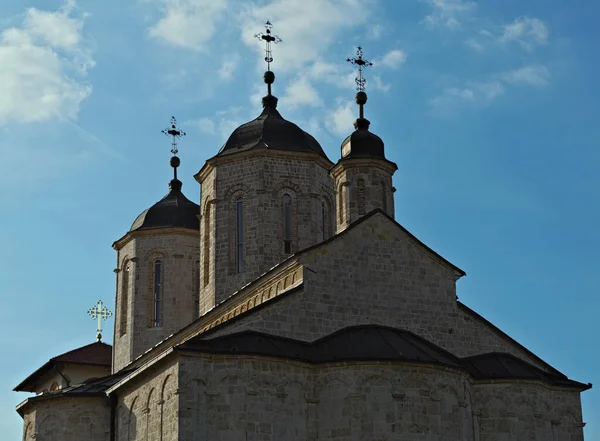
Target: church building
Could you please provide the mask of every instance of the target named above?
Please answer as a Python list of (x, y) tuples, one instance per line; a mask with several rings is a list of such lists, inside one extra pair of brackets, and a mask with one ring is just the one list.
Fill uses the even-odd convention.
[[(341, 143), (341, 155), (332, 162), (314, 137), (283, 117), (271, 89), (276, 76), (269, 68), (263, 77), (268, 89), (259, 117), (236, 128), (218, 152), (204, 163), (194, 177), (202, 189), (200, 200), (189, 201), (178, 177), (177, 139), (182, 133), (174, 122), (166, 132), (173, 137), (172, 178), (167, 195), (139, 215), (122, 237), (112, 243), (117, 256), (113, 346), (96, 342), (51, 359), (14, 389), (33, 394), (16, 407), (23, 420), (23, 441), (459, 441), (583, 441), (583, 426), (580, 394), (592, 386), (568, 378), (458, 300), (455, 283), (466, 273), (420, 241), (395, 220), (393, 176), (398, 166), (386, 158), (383, 140), (370, 131), (370, 123), (364, 116), (367, 99), (363, 70), (368, 64), (360, 48), (351, 62), (359, 67), (356, 128)], [(270, 43), (277, 41), (268, 24), (264, 39), (270, 66)], [(106, 318), (107, 310), (99, 307), (92, 313)]]

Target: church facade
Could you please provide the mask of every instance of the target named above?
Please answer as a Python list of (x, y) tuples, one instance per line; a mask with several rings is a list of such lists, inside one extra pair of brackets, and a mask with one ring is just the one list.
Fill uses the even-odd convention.
[(398, 166), (385, 157), (383, 141), (370, 131), (362, 110), (368, 98), (362, 89), (355, 97), (361, 111), (353, 132), (341, 144), (341, 158), (333, 164), (315, 138), (281, 116), (270, 87), (275, 77), (269, 70), (264, 76), (269, 89), (260, 116), (236, 129), (219, 152), (207, 161), (194, 177), (201, 186), (201, 198), (197, 204), (184, 197), (176, 172), (180, 158), (170, 159), (176, 174), (164, 198), (138, 216), (128, 232), (112, 245), (117, 252), (114, 342), (111, 351), (98, 342), (52, 359), (14, 389), (36, 393), (16, 407), (24, 422), (23, 441), (303, 441), (307, 440), (434, 441), (582, 441), (583, 429), (580, 394), (592, 385), (574, 382), (456, 299), (456, 281), (466, 274), (417, 239), (394, 219), (393, 175)]

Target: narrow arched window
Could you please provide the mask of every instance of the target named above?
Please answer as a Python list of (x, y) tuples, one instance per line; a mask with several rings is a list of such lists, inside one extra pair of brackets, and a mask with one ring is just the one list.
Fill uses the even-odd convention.
[(326, 239), (327, 237), (327, 211), (325, 202), (322, 202), (321, 207), (321, 230), (322, 234), (321, 235), (321, 239), (322, 241)]
[(236, 213), (236, 267), (238, 273), (242, 273), (244, 269), (243, 250), (244, 246), (243, 239), (243, 202), (242, 198), (238, 198), (235, 205)]
[(344, 188), (343, 184), (340, 184), (338, 188), (338, 223), (341, 227), (344, 221), (344, 199), (343, 194)]
[(282, 202), (283, 214), (283, 235), (284, 253), (289, 255), (292, 251), (292, 197), (288, 194), (284, 194)]
[(382, 181), (381, 183), (382, 197), (382, 208), (385, 213), (389, 212), (388, 211), (387, 189), (385, 182)]
[(199, 261), (196, 261), (193, 271), (192, 291), (193, 313), (193, 319), (196, 320), (199, 316), (199, 277), (200, 279), (199, 270)]
[(130, 265), (127, 261), (122, 269), (121, 282), (121, 291), (120, 314), (120, 320), (119, 324), (120, 328), (120, 337), (127, 333), (127, 324), (129, 293), (130, 269)]
[(210, 225), (211, 221), (210, 217), (211, 215), (210, 204), (206, 204), (204, 216), (204, 221), (203, 254), (203, 282), (204, 286), (208, 285), (210, 280)]
[(161, 325), (161, 304), (163, 295), (162, 278), (162, 260), (155, 260), (154, 265), (153, 290), (153, 300), (152, 323), (152, 327), (157, 327)]
[(359, 179), (357, 183), (358, 191), (358, 214), (360, 215), (364, 215), (366, 211), (365, 205), (366, 205), (365, 185), (365, 181), (363, 179)]

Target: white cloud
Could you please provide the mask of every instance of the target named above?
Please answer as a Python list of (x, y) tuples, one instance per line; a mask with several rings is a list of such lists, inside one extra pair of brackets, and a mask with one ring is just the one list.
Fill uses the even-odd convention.
[(0, 33), (0, 101), (0, 125), (16, 122), (26, 123), (43, 121), (53, 119), (72, 120), (76, 119), (81, 104), (91, 93), (93, 87), (84, 81), (87, 72), (94, 64), (89, 51), (85, 47), (82, 37), (83, 19), (73, 17), (75, 3), (70, 1), (57, 11), (51, 12), (31, 8), (27, 9), (21, 26), (4, 29)]
[(432, 13), (424, 18), (424, 22), (429, 28), (444, 27), (450, 30), (454, 31), (462, 29), (462, 21), (468, 18), (472, 12), (476, 9), (476, 2), (465, 0), (421, 0), (427, 2), (433, 9)]
[(219, 70), (218, 73), (219, 76), (222, 80), (227, 81), (231, 80), (236, 69), (239, 63), (239, 56), (233, 54), (228, 60), (224, 61)]
[(277, 45), (273, 45), (274, 71), (295, 71), (323, 59), (329, 48), (333, 43), (337, 42), (337, 38), (342, 31), (363, 25), (368, 20), (371, 0), (272, 0), (258, 5), (251, 2), (243, 12), (242, 17), (241, 34), (243, 41), (260, 55), (260, 61), (264, 56), (264, 46), (252, 36), (262, 30), (266, 16), (274, 24), (273, 33), (281, 37), (286, 50), (279, 50)]
[(201, 131), (207, 134), (215, 134), (215, 124), (211, 119), (204, 117), (202, 118), (201, 118), (197, 121), (195, 123)]
[(459, 88), (455, 87), (446, 88), (440, 95), (430, 100), (431, 107), (435, 110), (443, 113), (454, 110), (458, 106), (466, 104), (477, 106), (487, 106), (497, 98), (505, 93), (505, 89), (500, 81), (475, 81), (469, 83), (464, 87)]
[(387, 67), (388, 68), (395, 69), (406, 62), (407, 56), (405, 52), (399, 49), (395, 49), (386, 53), (381, 60), (378, 60), (375, 64), (379, 66)]
[(499, 42), (516, 42), (526, 49), (531, 50), (536, 46), (541, 45), (546, 43), (549, 37), (549, 30), (543, 21), (537, 18), (519, 17), (516, 20), (509, 24), (504, 26), (503, 34), (499, 38)]
[(518, 85), (528, 85), (538, 87), (543, 87), (549, 84), (550, 73), (546, 66), (540, 65), (531, 65), (533, 66), (528, 66), (505, 73), (502, 77), (504, 81), (511, 84)]
[(227, 0), (161, 0), (162, 6), (162, 16), (154, 25), (149, 28), (149, 35), (173, 46), (200, 51), (204, 50), (208, 41), (213, 37), (218, 22), (227, 6)]
[(300, 77), (292, 81), (286, 89), (283, 99), (285, 101), (286, 107), (295, 108), (302, 106), (309, 106), (313, 107), (322, 105), (322, 101), (317, 90), (311, 85), (305, 77)]
[(326, 128), (336, 136), (342, 136), (350, 134), (353, 130), (353, 122), (356, 118), (356, 108), (351, 101), (349, 102), (344, 102), (340, 99), (340, 103), (336, 109), (329, 112), (325, 124)]
[(383, 82), (380, 76), (376, 75), (374, 77), (375, 85), (376, 89), (382, 91), (386, 93), (390, 91), (391, 87), (391, 84)]

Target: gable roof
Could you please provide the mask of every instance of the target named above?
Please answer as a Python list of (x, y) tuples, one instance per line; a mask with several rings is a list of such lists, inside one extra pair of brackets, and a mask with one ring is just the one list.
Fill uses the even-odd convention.
[(456, 272), (459, 278), (466, 275), (464, 271), (446, 259), (429, 247), (384, 211), (379, 208), (370, 212), (352, 223), (345, 229), (339, 233), (334, 235), (326, 240), (309, 247), (303, 249), (292, 255), (287, 259), (276, 265), (273, 270), (290, 259), (299, 256), (328, 244), (342, 237), (360, 225), (366, 222), (370, 219), (379, 214), (383, 216), (403, 232), (413, 241), (422, 248), (429, 254), (445, 266)]
[(568, 379), (565, 375), (546, 372), (512, 355), (504, 353), (491, 353), (463, 358), (458, 357), (410, 331), (379, 325), (358, 325), (344, 328), (317, 340), (310, 342), (276, 336), (254, 331), (247, 331), (206, 339), (201, 336), (195, 337), (175, 347), (174, 351), (181, 351), (228, 355), (254, 355), (290, 359), (313, 364), (333, 362), (366, 361), (412, 362), (445, 366), (468, 372), (476, 380), (533, 380), (556, 386), (569, 387), (584, 390), (591, 388), (591, 384), (585, 384)]
[(73, 364), (95, 366), (104, 366), (110, 369), (112, 361), (112, 346), (102, 342), (94, 342), (94, 343), (72, 350), (54, 357), (47, 362), (30, 375), (12, 390), (19, 391), (34, 392), (36, 384), (40, 377), (49, 372), (59, 364)]

